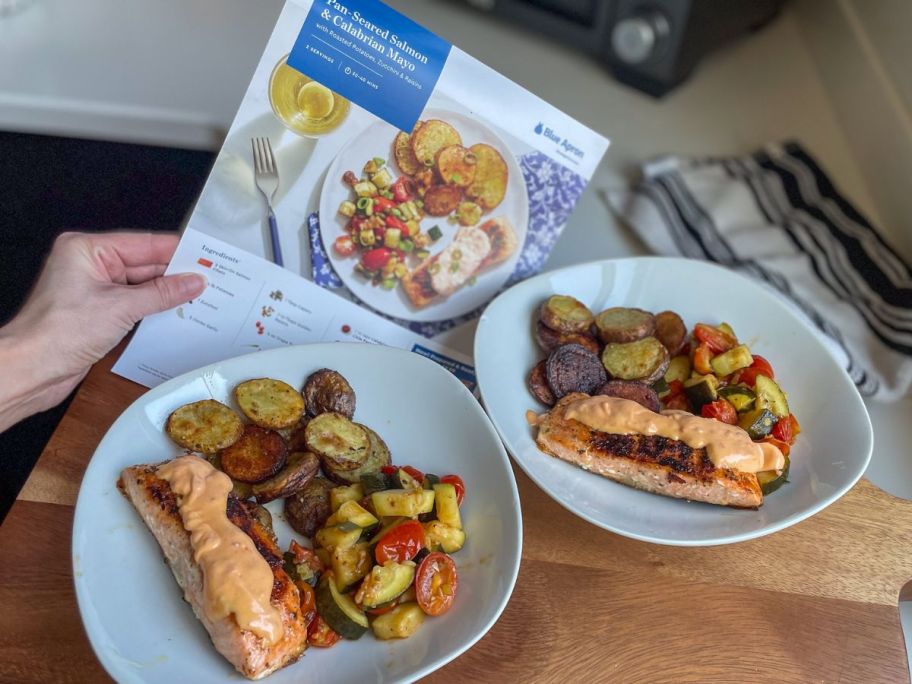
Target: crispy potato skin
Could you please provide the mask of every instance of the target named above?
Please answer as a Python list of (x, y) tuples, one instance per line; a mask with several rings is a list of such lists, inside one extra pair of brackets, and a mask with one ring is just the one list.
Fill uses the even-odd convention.
[(170, 414), (165, 425), (165, 431), (171, 439), (181, 446), (192, 451), (207, 454), (212, 454), (233, 444), (239, 439), (243, 431), (243, 423), (235, 411), (219, 402), (210, 399), (191, 403), (180, 407)]
[(656, 326), (655, 317), (649, 312), (641, 309), (628, 307), (612, 307), (601, 312), (595, 316), (595, 323), (600, 338), (603, 343), (628, 343), (653, 335)]
[(304, 398), (290, 385), (277, 379), (259, 378), (243, 382), (236, 386), (234, 392), (237, 403), (244, 415), (255, 424), (268, 429), (280, 429), (292, 427), (299, 421), (304, 411)]
[(491, 211), (503, 201), (506, 192), (509, 175), (509, 171), (506, 163), (498, 150), (490, 145), (480, 143), (473, 145), (469, 148), (476, 158), (476, 171), (474, 181), (466, 188), (466, 195), (474, 200), (487, 211)]
[(545, 372), (547, 383), (557, 399), (574, 392), (581, 392), (590, 394), (608, 380), (608, 376), (598, 356), (580, 345), (568, 344), (557, 348), (553, 350), (546, 361)]
[(554, 330), (545, 325), (542, 321), (537, 321), (536, 326), (535, 335), (536, 341), (542, 350), (549, 353), (554, 349), (565, 344), (578, 344), (582, 346), (596, 354), (600, 353), (601, 348), (596, 338), (587, 332), (579, 333), (561, 333)]
[(586, 333), (594, 321), (593, 313), (581, 302), (571, 296), (555, 295), (548, 298), (542, 305), (540, 312), (540, 319), (542, 323), (553, 330), (562, 333)]
[(461, 137), (454, 127), (448, 123), (437, 119), (430, 119), (410, 136), (412, 149), (418, 161), (422, 164), (429, 167), (434, 164), (437, 153), (443, 148), (454, 145), (462, 145)]
[(655, 315), (656, 326), (655, 333), (656, 338), (667, 348), (671, 356), (676, 355), (685, 345), (687, 338), (687, 328), (680, 316), (676, 313), (671, 311), (663, 311)]
[(274, 476), (285, 464), (287, 456), (287, 445), (278, 433), (249, 423), (245, 428), (241, 438), (231, 446), (221, 451), (221, 465), (224, 472), (234, 480), (254, 484)]
[(252, 492), (257, 501), (261, 504), (280, 498), (284, 498), (290, 496), (304, 488), (319, 472), (320, 464), (319, 458), (311, 452), (294, 452), (289, 456), (285, 467), (272, 477), (252, 487)]
[(331, 509), (329, 493), (336, 485), (323, 477), (315, 477), (301, 490), (286, 499), (284, 507), (285, 517), (290, 526), (297, 532), (311, 538), (331, 514)]
[(652, 387), (642, 382), (636, 381), (610, 380), (597, 390), (594, 394), (631, 400), (656, 413), (660, 412), (661, 404), (658, 395)]
[(547, 406), (553, 406), (556, 401), (556, 397), (548, 384), (546, 376), (546, 361), (542, 360), (533, 367), (528, 379), (528, 384), (530, 391), (537, 400)]
[(312, 417), (329, 412), (339, 413), (350, 419), (354, 415), (356, 404), (356, 395), (350, 384), (338, 371), (323, 368), (313, 373), (307, 378), (302, 392), (306, 405), (307, 414)]
[(605, 346), (601, 358), (605, 368), (614, 379), (627, 380), (639, 380), (651, 386), (663, 376), (669, 365), (670, 357), (666, 348), (655, 337), (647, 337), (630, 343), (612, 343)]
[(424, 209), (429, 216), (446, 216), (455, 211), (462, 200), (463, 196), (463, 188), (457, 185), (448, 185), (435, 185), (429, 188), (424, 196)]

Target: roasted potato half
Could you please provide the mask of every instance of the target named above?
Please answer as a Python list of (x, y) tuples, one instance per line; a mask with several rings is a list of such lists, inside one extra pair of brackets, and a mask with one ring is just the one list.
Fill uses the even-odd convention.
[(461, 145), (451, 145), (440, 150), (436, 156), (435, 165), (438, 175), (445, 184), (450, 184), (465, 188), (472, 184), (476, 175), (477, 161), (473, 152)]
[(234, 444), (220, 452), (222, 470), (234, 480), (252, 484), (260, 482), (275, 475), (285, 464), (287, 457), (287, 445), (278, 433), (255, 425), (248, 424), (244, 427), (243, 434)]
[(366, 431), (370, 444), (370, 454), (363, 464), (359, 468), (352, 470), (339, 469), (329, 460), (324, 461), (324, 470), (328, 478), (336, 483), (345, 485), (359, 483), (361, 475), (378, 472), (385, 466), (391, 464), (391, 454), (389, 448), (380, 436), (370, 428), (364, 425), (357, 424)]
[(336, 485), (325, 478), (315, 477), (306, 484), (304, 488), (285, 499), (284, 511), (285, 517), (290, 526), (297, 532), (308, 537), (313, 537), (316, 532), (325, 522), (332, 512), (330, 500), (330, 492)]
[[(411, 146), (410, 135), (404, 132), (399, 132), (394, 140), (393, 147), (394, 157), (399, 168), (404, 174), (411, 176), (417, 173), (425, 167), (419, 162)], [(415, 131), (421, 126), (421, 121), (416, 126)]]
[(660, 412), (661, 404), (658, 395), (652, 387), (640, 381), (610, 380), (597, 390), (596, 394), (604, 396), (620, 398), (633, 401), (656, 413)]
[(274, 430), (291, 427), (298, 423), (304, 411), (305, 405), (304, 399), (294, 387), (282, 381), (268, 378), (261, 378), (241, 382), (234, 390), (235, 398), (242, 412), (256, 425)]
[(538, 344), (542, 350), (549, 353), (554, 349), (565, 344), (578, 344), (588, 349), (596, 354), (600, 353), (601, 347), (596, 338), (588, 332), (580, 333), (563, 333), (553, 330), (540, 321), (536, 323), (535, 337)]
[(333, 412), (321, 414), (310, 421), (305, 429), (305, 438), (308, 449), (318, 455), (324, 463), (324, 467), (331, 467), (336, 470), (355, 470), (364, 464), (370, 454), (370, 441), (367, 431), (361, 426), (354, 423), (342, 414)]
[(432, 119), (427, 121), (410, 136), (411, 147), (418, 161), (426, 167), (433, 167), (438, 152), (447, 146), (462, 145), (462, 139), (454, 127), (442, 120)]
[(581, 302), (573, 297), (565, 295), (552, 295), (542, 305), (540, 311), (540, 319), (542, 323), (553, 330), (563, 333), (584, 333), (588, 332), (594, 320), (592, 312)]
[(649, 312), (638, 308), (618, 307), (613, 307), (600, 312), (595, 318), (595, 323), (600, 339), (605, 343), (629, 343), (653, 335), (656, 328), (655, 317)]
[(655, 336), (668, 350), (669, 354), (673, 356), (679, 353), (684, 346), (687, 340), (687, 328), (680, 316), (676, 313), (671, 311), (663, 311), (655, 315), (656, 330), (655, 328)]
[(630, 343), (614, 343), (606, 345), (602, 353), (601, 360), (606, 370), (613, 379), (628, 380), (639, 380), (647, 385), (651, 385), (663, 377), (669, 365), (670, 357), (666, 348), (656, 337), (647, 337)]
[(574, 344), (567, 344), (553, 350), (546, 361), (545, 372), (547, 383), (557, 400), (572, 392), (581, 392), (587, 394), (591, 394), (608, 380), (607, 374), (598, 356), (582, 346)]
[(463, 188), (457, 185), (435, 185), (429, 188), (426, 192), (423, 199), (425, 212), (430, 216), (446, 216), (455, 211), (461, 202), (463, 197)]
[(493, 147), (483, 143), (472, 145), (469, 149), (476, 157), (476, 172), (472, 184), (466, 188), (466, 195), (475, 201), (487, 211), (491, 211), (503, 201), (507, 188), (509, 173), (507, 165), (500, 153)]
[(306, 381), (302, 392), (306, 405), (307, 415), (314, 416), (329, 412), (339, 413), (350, 419), (354, 415), (356, 404), (356, 398), (355, 393), (348, 381), (338, 372), (330, 369), (320, 369), (309, 376)]
[(546, 372), (546, 361), (542, 360), (533, 367), (528, 379), (528, 384), (530, 391), (536, 399), (547, 406), (553, 406), (556, 402), (556, 398), (547, 381)]
[(285, 466), (274, 476), (262, 482), (252, 486), (252, 493), (258, 502), (262, 504), (280, 498), (288, 497), (304, 488), (309, 481), (319, 472), (320, 460), (316, 455), (310, 452), (294, 452), (289, 455)]
[[(252, 486), (247, 483), (232, 480), (233, 487), (232, 492), (238, 500), (245, 501), (252, 497)], [(219, 453), (207, 455), (206, 458), (210, 464), (218, 470), (224, 472), (221, 463), (221, 457)]]
[(170, 414), (165, 425), (165, 430), (169, 437), (180, 446), (193, 451), (205, 454), (212, 454), (233, 444), (240, 438), (244, 427), (242, 420), (234, 410), (217, 401), (209, 399), (184, 405)]

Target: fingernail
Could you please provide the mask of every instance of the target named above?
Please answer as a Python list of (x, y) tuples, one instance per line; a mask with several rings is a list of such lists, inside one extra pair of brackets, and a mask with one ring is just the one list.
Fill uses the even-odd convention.
[(207, 284), (207, 280), (203, 275), (195, 273), (187, 273), (178, 275), (177, 284), (182, 294), (186, 295), (189, 299), (202, 292), (205, 288)]

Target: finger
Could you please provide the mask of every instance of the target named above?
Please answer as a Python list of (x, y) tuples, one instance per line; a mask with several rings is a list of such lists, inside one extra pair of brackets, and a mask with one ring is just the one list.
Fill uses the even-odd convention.
[(179, 241), (179, 235), (171, 233), (125, 232), (114, 232), (91, 236), (92, 244), (97, 248), (114, 250), (125, 266), (138, 266), (152, 264), (168, 263), (171, 259)]
[(166, 310), (188, 301), (199, 295), (206, 288), (206, 280), (202, 275), (193, 273), (186, 273), (158, 277), (141, 284), (124, 288), (123, 296), (119, 300), (126, 309), (125, 314), (129, 319), (135, 322), (148, 315)]
[(167, 268), (167, 264), (150, 264), (139, 266), (130, 266), (125, 269), (125, 274), (126, 282), (130, 284), (139, 284), (163, 275)]

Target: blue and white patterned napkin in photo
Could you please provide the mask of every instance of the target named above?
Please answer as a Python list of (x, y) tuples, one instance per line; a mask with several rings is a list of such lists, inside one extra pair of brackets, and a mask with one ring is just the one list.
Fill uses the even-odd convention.
[[(519, 161), (529, 201), (529, 222), (524, 243), (513, 272), (507, 281), (505, 288), (538, 272), (545, 262), (586, 185), (583, 178), (539, 151), (520, 156)], [(355, 297), (345, 286), (333, 268), (321, 238), (318, 213), (314, 212), (306, 219), (311, 250), (313, 281), (324, 288), (342, 290), (355, 302), (369, 308), (367, 304)], [(431, 322), (412, 322), (380, 314), (400, 325), (429, 338), (478, 317), (488, 302), (474, 310), (453, 319)]]

